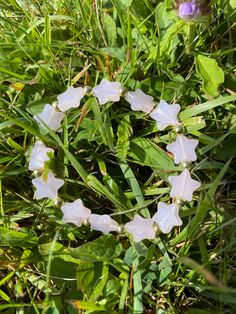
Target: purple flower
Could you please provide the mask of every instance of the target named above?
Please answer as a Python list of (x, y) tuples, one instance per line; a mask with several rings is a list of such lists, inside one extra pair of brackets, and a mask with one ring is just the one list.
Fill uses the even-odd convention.
[(190, 1), (192, 2), (185, 2), (180, 4), (178, 14), (180, 18), (185, 19), (192, 19), (201, 14), (200, 10), (195, 1)]

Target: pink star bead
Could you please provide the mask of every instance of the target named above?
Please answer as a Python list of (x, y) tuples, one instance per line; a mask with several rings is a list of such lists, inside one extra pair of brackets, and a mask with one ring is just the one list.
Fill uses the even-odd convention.
[(83, 204), (81, 199), (77, 199), (72, 203), (64, 203), (64, 204), (61, 208), (63, 215), (62, 221), (72, 223), (79, 227), (80, 227), (85, 220), (89, 219), (89, 218), (91, 214), (91, 210), (85, 207)]
[(165, 233), (169, 233), (174, 226), (180, 226), (182, 225), (182, 221), (179, 216), (179, 208), (177, 204), (173, 204), (167, 205), (167, 204), (163, 202), (159, 202), (158, 205), (158, 209), (157, 213), (152, 217), (153, 221), (157, 223), (161, 232)]
[(134, 92), (128, 92), (126, 96), (125, 97), (126, 101), (130, 103), (131, 107), (132, 110), (137, 111), (142, 111), (146, 113), (150, 113), (152, 110), (154, 106), (153, 99), (154, 98), (142, 92), (142, 90), (138, 89)]
[(44, 167), (44, 163), (50, 159), (48, 155), (48, 153), (52, 153), (55, 151), (52, 149), (47, 147), (40, 141), (36, 141), (33, 148), (31, 152), (29, 163), (29, 170), (34, 171), (34, 170), (43, 169)]
[(176, 164), (187, 161), (195, 161), (197, 158), (195, 151), (195, 147), (196, 148), (198, 144), (198, 140), (190, 139), (189, 139), (183, 135), (177, 135), (176, 141), (174, 143), (167, 145), (167, 150), (170, 152), (174, 155), (174, 163)]
[(178, 114), (180, 110), (180, 108), (179, 104), (175, 104), (169, 105), (166, 101), (162, 100), (161, 100), (158, 106), (154, 109), (150, 115), (150, 117), (156, 120), (158, 129), (160, 130), (164, 130), (167, 126), (175, 126), (180, 125), (180, 123), (177, 117)]
[(103, 215), (91, 214), (91, 216), (89, 218), (89, 223), (91, 224), (91, 228), (94, 230), (97, 230), (102, 232), (105, 234), (107, 234), (112, 231), (117, 231), (119, 224), (108, 215)]
[(39, 177), (32, 180), (32, 183), (35, 187), (36, 188), (35, 197), (37, 200), (44, 198), (48, 198), (54, 200), (58, 197), (58, 189), (63, 186), (64, 182), (64, 180), (56, 178), (55, 178), (54, 174), (50, 171), (49, 170), (47, 178), (44, 178), (43, 175)]
[(84, 96), (84, 91), (82, 87), (79, 87), (75, 88), (72, 86), (70, 86), (65, 92), (57, 96), (58, 102), (58, 107), (60, 110), (60, 111), (64, 112), (72, 108), (75, 108), (80, 106), (80, 102)]
[(151, 219), (142, 218), (141, 216), (136, 214), (134, 217), (133, 221), (131, 221), (125, 224), (125, 230), (133, 236), (135, 242), (139, 242), (143, 240), (144, 239), (154, 239), (156, 233), (153, 227), (153, 220)]
[(92, 90), (92, 95), (98, 98), (99, 104), (102, 105), (110, 101), (115, 102), (120, 100), (120, 96), (121, 84), (118, 82), (111, 82), (103, 78), (99, 85), (95, 86)]
[(188, 201), (192, 200), (193, 191), (194, 191), (199, 188), (201, 184), (197, 181), (192, 179), (188, 170), (184, 168), (184, 170), (180, 175), (176, 176), (171, 176), (168, 178), (170, 183), (172, 187), (170, 194), (170, 196)]
[(44, 128), (45, 128), (45, 123), (50, 129), (54, 130), (58, 130), (61, 125), (61, 121), (62, 121), (64, 117), (64, 113), (56, 111), (50, 104), (46, 104), (42, 112), (38, 114), (33, 116), (36, 121)]

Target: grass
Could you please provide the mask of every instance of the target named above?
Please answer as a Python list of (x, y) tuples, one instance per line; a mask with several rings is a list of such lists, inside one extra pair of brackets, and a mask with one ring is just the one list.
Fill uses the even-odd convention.
[[(235, 192), (236, 96), (234, 31), (235, 27), (235, 6), (233, 1), (213, 1), (210, 21), (206, 23), (186, 23), (178, 19), (171, 1), (139, 0), (128, 1), (52, 0), (2, 0), (0, 4), (0, 245), (0, 311), (7, 314), (18, 313), (142, 313), (182, 313), (193, 314), (216, 313), (235, 313), (236, 296), (235, 255)], [(33, 114), (40, 112), (45, 103), (51, 103), (69, 86), (95, 85), (103, 78), (120, 82), (130, 90), (140, 88), (158, 101), (163, 98), (170, 103), (177, 102), (182, 106), (180, 118), (188, 134), (199, 141), (198, 160), (192, 167), (195, 177), (203, 183), (200, 190), (194, 194), (193, 201), (182, 206), (180, 214), (184, 225), (167, 235), (158, 234), (155, 240), (135, 244), (127, 236), (103, 235), (86, 227), (79, 228), (61, 221), (62, 215), (58, 206), (48, 199), (37, 201), (33, 199), (32, 175), (28, 170), (28, 151), (37, 137), (56, 151), (50, 166), (58, 177), (64, 178), (66, 183), (60, 191), (60, 197), (67, 202), (81, 197), (85, 205), (95, 213), (112, 215), (119, 223), (127, 223), (137, 212), (147, 217), (155, 213), (157, 200), (169, 201), (168, 175), (180, 169), (166, 153), (166, 146), (174, 137), (172, 130), (158, 132), (155, 123), (142, 113), (132, 111), (125, 100), (101, 107), (94, 98), (86, 98), (80, 108), (69, 111), (64, 121), (62, 133), (42, 132), (33, 118)]]

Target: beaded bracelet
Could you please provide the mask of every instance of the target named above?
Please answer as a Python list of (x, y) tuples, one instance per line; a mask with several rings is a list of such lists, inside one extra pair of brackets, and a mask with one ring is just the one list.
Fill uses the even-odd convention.
[[(144, 218), (137, 214), (134, 216), (133, 220), (127, 223), (122, 227), (108, 215), (104, 215), (92, 214), (90, 209), (86, 208), (83, 204), (80, 198), (71, 203), (65, 202), (61, 207), (63, 215), (62, 220), (67, 223), (72, 223), (79, 227), (83, 224), (89, 222), (92, 230), (97, 230), (104, 233), (125, 231), (132, 235), (135, 242), (138, 242), (144, 239), (154, 239), (158, 229), (164, 233), (169, 233), (174, 226), (182, 226), (182, 221), (179, 216), (179, 210), (182, 201), (191, 201), (193, 192), (200, 187), (200, 183), (192, 179), (188, 167), (189, 163), (197, 159), (195, 151), (198, 144), (198, 140), (188, 138), (182, 134), (182, 126), (177, 117), (181, 107), (177, 104), (170, 105), (162, 99), (158, 105), (154, 101), (153, 97), (145, 94), (142, 90), (138, 89), (134, 92), (128, 91), (118, 82), (111, 82), (103, 78), (99, 85), (92, 88), (88, 86), (75, 88), (71, 86), (63, 93), (57, 96), (57, 103), (52, 105), (46, 104), (42, 112), (33, 117), (45, 130), (46, 127), (56, 131), (60, 130), (61, 124), (67, 110), (79, 107), (82, 99), (85, 95), (97, 97), (100, 105), (104, 105), (108, 102), (115, 102), (119, 101), (121, 96), (125, 97), (126, 101), (131, 105), (131, 109), (135, 111), (143, 111), (156, 121), (158, 130), (163, 130), (169, 126), (174, 126), (177, 134), (175, 142), (167, 145), (167, 150), (174, 155), (174, 164), (182, 164), (184, 169), (180, 175), (167, 177), (171, 186), (170, 197), (174, 200), (170, 205), (160, 201), (157, 205), (157, 211), (152, 218)], [(48, 198), (54, 200), (58, 200), (58, 189), (63, 186), (64, 180), (55, 177), (52, 171), (45, 172), (45, 162), (50, 160), (50, 156), (54, 151), (50, 148), (45, 146), (41, 141), (37, 140), (31, 152), (29, 162), (29, 170), (34, 172), (36, 176), (32, 181), (32, 183), (36, 189), (35, 196), (37, 200), (44, 198)]]

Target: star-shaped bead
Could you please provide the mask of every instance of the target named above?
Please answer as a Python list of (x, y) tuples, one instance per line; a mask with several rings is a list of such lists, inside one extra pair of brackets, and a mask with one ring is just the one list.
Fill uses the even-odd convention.
[(169, 233), (174, 226), (180, 226), (182, 225), (182, 221), (179, 216), (179, 208), (177, 204), (173, 204), (167, 205), (167, 204), (163, 202), (159, 202), (158, 205), (158, 209), (157, 213), (152, 217), (153, 221), (157, 223), (161, 232), (165, 233)]
[(142, 111), (146, 113), (150, 113), (153, 109), (154, 106), (153, 97), (146, 94), (142, 92), (142, 90), (138, 89), (134, 92), (128, 92), (126, 96), (125, 97), (126, 101), (130, 103), (131, 107), (132, 110), (137, 111)]
[(180, 110), (180, 108), (179, 104), (175, 104), (169, 105), (166, 101), (162, 100), (161, 100), (158, 106), (154, 109), (150, 115), (155, 121), (156, 119), (158, 129), (160, 130), (164, 130), (167, 126), (175, 126), (180, 125), (180, 123), (177, 117), (178, 114)]
[(36, 170), (43, 169), (44, 167), (44, 163), (50, 159), (48, 155), (48, 153), (52, 153), (55, 151), (52, 149), (47, 147), (40, 141), (36, 141), (33, 148), (32, 149), (29, 162), (29, 170), (33, 171)]
[(48, 178), (44, 178), (44, 175), (41, 176), (32, 180), (32, 183), (35, 187), (36, 188), (35, 197), (37, 200), (44, 198), (48, 198), (54, 200), (58, 197), (58, 189), (63, 186), (64, 182), (64, 180), (56, 178), (55, 178), (54, 174), (50, 171), (49, 170), (47, 177)]
[(143, 240), (144, 239), (154, 239), (156, 233), (153, 227), (153, 220), (151, 219), (142, 218), (141, 216), (136, 214), (133, 220), (125, 224), (125, 230), (133, 236), (135, 242), (139, 242)]
[(188, 170), (184, 168), (184, 170), (180, 175), (176, 176), (171, 176), (168, 178), (172, 188), (170, 192), (170, 196), (188, 201), (192, 200), (193, 191), (194, 191), (199, 188), (201, 184), (197, 181), (192, 179)]
[(119, 226), (117, 222), (114, 220), (108, 215), (103, 215), (91, 214), (90, 218), (89, 216), (89, 221), (93, 230), (97, 230), (102, 232), (105, 234), (107, 234), (112, 231), (117, 231)]
[(195, 151), (195, 147), (196, 148), (198, 144), (198, 140), (190, 139), (189, 139), (183, 135), (177, 135), (176, 141), (175, 142), (168, 145), (167, 146), (167, 150), (173, 154), (174, 156), (174, 163), (177, 164), (182, 162), (195, 161), (197, 158)]
[[(38, 114), (33, 116), (36, 121), (44, 128), (46, 127), (44, 125), (45, 124), (49, 127), (49, 128), (53, 130), (57, 130), (61, 125), (61, 121), (62, 121), (64, 117), (64, 113), (56, 111), (50, 104), (46, 104), (42, 112)], [(44, 124), (43, 124), (42, 122), (43, 120)]]
[(65, 92), (57, 96), (58, 102), (58, 107), (60, 110), (60, 111), (64, 112), (72, 108), (75, 108), (80, 106), (80, 102), (81, 100), (84, 96), (84, 91), (82, 87), (79, 87), (75, 88), (72, 86), (70, 86)]
[(91, 214), (91, 210), (85, 207), (83, 204), (81, 199), (77, 199), (72, 203), (64, 203), (64, 204), (61, 208), (63, 215), (62, 221), (69, 223), (72, 223), (79, 227), (82, 225), (83, 221), (88, 220)]
[(98, 98), (99, 104), (102, 105), (110, 101), (115, 102), (120, 100), (120, 96), (121, 84), (118, 82), (111, 82), (103, 78), (99, 85), (95, 86), (92, 90), (92, 95)]

